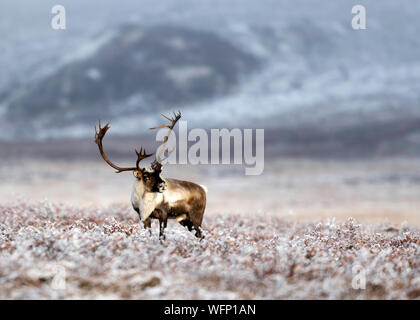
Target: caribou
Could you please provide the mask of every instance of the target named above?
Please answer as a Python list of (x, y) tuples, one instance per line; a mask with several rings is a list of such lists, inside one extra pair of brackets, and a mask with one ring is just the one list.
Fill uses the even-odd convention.
[(206, 198), (207, 190), (204, 186), (188, 181), (166, 178), (161, 177), (164, 161), (174, 149), (168, 152), (168, 156), (163, 159), (162, 154), (165, 150), (166, 144), (171, 133), (176, 124), (181, 117), (181, 112), (174, 113), (174, 117), (168, 117), (162, 114), (165, 119), (169, 120), (169, 124), (163, 124), (149, 129), (169, 128), (168, 133), (164, 138), (161, 150), (152, 163), (150, 168), (144, 168), (140, 167), (140, 162), (154, 154), (148, 154), (144, 148), (140, 147), (139, 151), (135, 150), (137, 158), (135, 167), (120, 167), (111, 162), (104, 151), (103, 144), (103, 139), (110, 127), (109, 122), (102, 128), (100, 120), (98, 129), (95, 124), (95, 142), (104, 161), (110, 166), (115, 169), (117, 173), (132, 171), (135, 178), (131, 195), (131, 203), (134, 209), (138, 214), (141, 222), (143, 222), (144, 228), (149, 230), (150, 235), (152, 234), (151, 227), (152, 219), (157, 219), (159, 222), (159, 239), (165, 239), (164, 230), (167, 226), (168, 219), (174, 219), (190, 231), (195, 231), (195, 236), (201, 239), (204, 237), (201, 231), (201, 226), (206, 205)]

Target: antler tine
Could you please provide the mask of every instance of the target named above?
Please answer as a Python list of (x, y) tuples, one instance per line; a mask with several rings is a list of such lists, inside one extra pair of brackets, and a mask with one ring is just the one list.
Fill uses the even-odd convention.
[[(150, 129), (168, 128), (169, 130), (166, 136), (164, 137), (163, 142), (164, 144), (159, 153), (156, 160), (159, 162), (163, 161), (164, 159), (161, 160), (161, 156), (165, 149), (166, 144), (173, 129), (178, 121), (181, 117), (181, 113), (179, 110), (176, 114), (175, 110), (173, 113), (173, 118), (172, 118), (161, 113), (162, 116), (169, 121), (170, 121), (170, 124), (165, 124), (151, 128)], [(174, 148), (170, 151), (168, 151), (168, 158), (171, 152), (172, 153), (173, 152), (175, 148)]]
[(149, 157), (153, 155), (153, 153), (149, 154), (146, 153), (146, 149), (141, 146), (138, 152), (135, 148), (135, 152), (136, 152), (138, 159), (137, 157), (136, 166), (137, 170), (141, 170), (140, 169), (139, 165), (142, 160)]
[(178, 109), (178, 113), (173, 112), (174, 116), (174, 119), (171, 121), (176, 121), (180, 119), (181, 117), (181, 113)]
[(110, 127), (109, 123), (108, 123), (103, 127), (102, 128), (101, 121), (100, 119), (99, 121), (99, 127), (98, 129), (95, 124), (95, 128), (95, 143), (99, 145), (102, 141), (103, 138)]
[(171, 118), (167, 116), (162, 113), (160, 114), (165, 118), (170, 121), (172, 121), (172, 118)]
[(146, 153), (146, 149), (142, 147), (141, 146), (138, 152), (136, 148), (135, 151), (138, 157), (146, 158), (147, 157), (153, 155), (153, 152), (152, 154), (148, 154)]
[(126, 171), (132, 171), (137, 170), (137, 165), (136, 167), (124, 168), (118, 166), (111, 162), (105, 153), (103, 148), (102, 141), (106, 133), (109, 130), (110, 126), (108, 122), (104, 127), (102, 127), (101, 122), (101, 120), (99, 120), (99, 127), (97, 128), (95, 124), (94, 128), (95, 126), (95, 142), (98, 146), (101, 155), (104, 160), (113, 168), (117, 170), (116, 172), (118, 173)]
[(181, 113), (179, 110), (178, 113), (173, 112), (174, 116), (174, 117), (172, 120), (171, 118), (171, 123), (172, 121), (174, 126), (175, 124), (181, 117)]
[(173, 112), (174, 116), (174, 118), (171, 118), (161, 113), (162, 116), (169, 121), (170, 121), (170, 124), (165, 124), (157, 126), (148, 129), (152, 130), (156, 129), (165, 128), (173, 129), (173, 128), (178, 120), (181, 118), (181, 113), (179, 110), (178, 113)]

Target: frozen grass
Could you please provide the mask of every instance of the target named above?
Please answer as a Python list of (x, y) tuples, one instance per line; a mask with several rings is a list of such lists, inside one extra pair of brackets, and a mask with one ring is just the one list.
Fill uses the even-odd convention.
[[(351, 219), (344, 223), (294, 223), (269, 216), (205, 215), (204, 226), (206, 238), (202, 242), (176, 223), (169, 223), (167, 231), (167, 240), (159, 242), (155, 223), (152, 237), (140, 227), (138, 219), (129, 207), (113, 206), (106, 209), (78, 208), (46, 202), (36, 204), (18, 203), (0, 206), (0, 298), (49, 298), (184, 299), (300, 299), (376, 299), (412, 299), (420, 297), (420, 231), (406, 226), (362, 225)], [(366, 275), (366, 290), (352, 289), (353, 272), (352, 267), (361, 265)], [(65, 286), (59, 279), (65, 279)]]

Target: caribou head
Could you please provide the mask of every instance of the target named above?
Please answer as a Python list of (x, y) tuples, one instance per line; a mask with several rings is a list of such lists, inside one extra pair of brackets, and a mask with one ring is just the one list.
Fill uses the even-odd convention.
[[(98, 146), (101, 155), (105, 162), (113, 168), (119, 173), (128, 171), (132, 171), (135, 178), (142, 183), (146, 192), (157, 192), (161, 193), (166, 190), (167, 186), (161, 176), (162, 168), (162, 163), (165, 159), (162, 158), (162, 154), (165, 148), (169, 136), (177, 122), (181, 117), (181, 112), (174, 113), (174, 117), (170, 118), (162, 114), (162, 116), (169, 120), (170, 124), (165, 124), (149, 129), (169, 128), (168, 134), (165, 136), (161, 150), (161, 151), (149, 168), (144, 168), (140, 167), (140, 161), (153, 155), (153, 153), (147, 154), (146, 150), (141, 146), (138, 152), (135, 148), (135, 152), (137, 156), (136, 165), (135, 167), (122, 167), (118, 166), (109, 160), (108, 156), (105, 154), (103, 146), (103, 139), (107, 132), (110, 128), (110, 124), (108, 123), (102, 128), (101, 123), (99, 119), (99, 127), (95, 127), (95, 142)], [(168, 154), (169, 157), (170, 152)]]

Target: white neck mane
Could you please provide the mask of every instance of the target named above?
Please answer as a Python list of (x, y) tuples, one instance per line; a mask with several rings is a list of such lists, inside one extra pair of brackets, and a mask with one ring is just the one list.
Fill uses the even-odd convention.
[(144, 189), (144, 184), (140, 181), (136, 180), (134, 183), (131, 198), (131, 202), (134, 207), (139, 209), (139, 213), (142, 221), (146, 220), (154, 210), (157, 204), (161, 202), (163, 197), (161, 193), (153, 192), (146, 192)]

